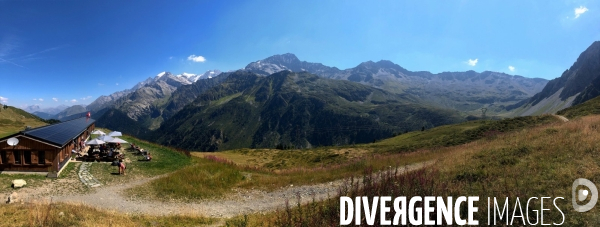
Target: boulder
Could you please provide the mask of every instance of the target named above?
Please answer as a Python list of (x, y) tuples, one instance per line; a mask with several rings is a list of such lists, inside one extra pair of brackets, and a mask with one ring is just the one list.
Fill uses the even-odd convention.
[(17, 180), (13, 180), (12, 183), (13, 188), (20, 188), (26, 185), (26, 181), (22, 179), (15, 179)]
[(13, 203), (17, 202), (18, 200), (18, 193), (14, 192), (10, 194), (7, 199), (6, 203), (10, 204)]

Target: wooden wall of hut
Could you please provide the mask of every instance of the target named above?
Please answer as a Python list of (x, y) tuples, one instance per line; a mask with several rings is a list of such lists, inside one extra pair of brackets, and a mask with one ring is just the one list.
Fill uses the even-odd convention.
[(47, 172), (53, 165), (53, 161), (58, 148), (57, 148), (46, 143), (21, 136), (22, 137), (18, 137), (19, 143), (15, 146), (11, 146), (6, 143), (0, 143), (0, 171), (22, 171)]

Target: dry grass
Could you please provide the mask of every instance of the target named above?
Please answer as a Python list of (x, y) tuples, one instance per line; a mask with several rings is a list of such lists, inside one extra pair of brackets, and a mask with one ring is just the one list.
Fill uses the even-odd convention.
[[(565, 123), (556, 123), (498, 136), (493, 139), (480, 140), (463, 147), (444, 148), (450, 150), (463, 149), (460, 155), (452, 156), (442, 160), (438, 165), (443, 173), (440, 180), (444, 182), (452, 182), (450, 190), (457, 194), (478, 195), (482, 197), (509, 197), (514, 202), (515, 197), (524, 198), (536, 196), (565, 197), (558, 204), (568, 217), (566, 223), (573, 225), (589, 225), (598, 212), (581, 213), (573, 212), (571, 206), (571, 187), (574, 180), (578, 178), (586, 178), (594, 182), (600, 182), (600, 116), (588, 116)], [(547, 215), (560, 222), (560, 214), (555, 211)]]
[[(564, 212), (570, 203), (570, 187), (574, 179), (581, 177), (600, 183), (600, 141), (600, 116), (591, 116), (564, 123), (550, 123), (539, 127), (519, 129), (509, 133), (488, 135), (477, 141), (451, 147), (436, 147), (405, 153), (380, 153), (373, 147), (363, 146), (344, 148), (325, 148), (305, 150), (255, 150), (245, 149), (216, 153), (211, 153), (209, 157), (194, 158), (188, 166), (173, 172), (170, 176), (140, 187), (146, 187), (144, 192), (158, 197), (191, 200), (223, 196), (234, 187), (273, 190), (290, 184), (299, 185), (320, 183), (363, 174), (365, 170), (376, 171), (418, 162), (437, 160), (435, 175), (426, 175), (442, 183), (435, 186), (437, 192), (443, 191), (444, 195), (478, 195), (482, 197), (493, 196), (497, 197), (562, 196), (566, 198), (560, 205)], [(166, 217), (132, 216), (102, 211), (75, 205), (55, 204), (26, 209), (27, 204), (6, 206), (0, 212), (5, 220), (14, 220), (8, 217), (13, 215), (18, 225), (32, 225), (30, 219), (43, 221), (44, 210), (50, 207), (54, 225), (96, 226), (100, 225), (127, 226), (195, 225), (199, 223), (210, 223), (214, 220), (200, 217), (174, 216)], [(240, 217), (228, 223), (234, 225), (275, 223), (293, 224), (295, 219), (313, 223), (308, 218), (322, 216), (321, 211), (331, 216), (336, 203), (330, 201), (326, 201), (286, 210), (287, 214), (273, 213), (265, 215), (253, 214), (246, 220)], [(584, 214), (565, 213), (570, 219), (565, 223), (573, 225), (588, 225), (597, 211)], [(386, 183), (370, 185), (381, 195), (386, 192)], [(88, 213), (99, 213), (102, 218), (87, 217)], [(311, 207), (315, 208), (309, 216), (302, 209)], [(550, 212), (547, 217), (555, 218), (557, 214)], [(300, 212), (300, 216), (293, 216), (293, 212)]]
[[(295, 200), (286, 201), (286, 206), (283, 210), (279, 210), (266, 214), (254, 214), (229, 220), (235, 226), (272, 226), (339, 226), (340, 214), (339, 197), (342, 196), (354, 197), (359, 196), (366, 196), (370, 198), (381, 195), (388, 195), (394, 197), (399, 196), (438, 195), (443, 196), (447, 194), (444, 191), (446, 184), (436, 180), (440, 173), (433, 167), (427, 167), (409, 172), (404, 172), (399, 169), (375, 173), (369, 168), (365, 169), (363, 177), (357, 178), (352, 178), (341, 186), (334, 198), (319, 202), (312, 201), (312, 203), (302, 205), (306, 199), (302, 199), (299, 195)], [(391, 220), (393, 215), (392, 213), (388, 213), (387, 218)], [(380, 226), (376, 220), (375, 226)]]
[[(217, 198), (231, 192), (233, 188), (256, 189), (270, 191), (291, 185), (309, 185), (328, 182), (360, 175), (365, 169), (370, 168), (377, 171), (392, 167), (439, 159), (445, 159), (464, 151), (442, 148), (451, 144), (464, 144), (470, 141), (488, 137), (494, 138), (502, 132), (506, 132), (523, 129), (529, 126), (557, 122), (556, 118), (549, 116), (516, 118), (499, 121), (482, 121), (466, 123), (453, 126), (445, 126), (422, 132), (410, 133), (378, 143), (351, 147), (327, 147), (312, 149), (275, 150), (271, 149), (242, 149), (212, 153), (194, 153), (195, 157), (203, 157), (195, 160), (195, 164), (184, 169), (176, 171), (167, 177), (156, 180), (130, 191), (143, 191), (146, 195), (165, 200), (173, 199), (186, 201), (211, 198)], [(405, 149), (421, 148), (420, 150), (409, 152), (383, 152), (380, 150), (391, 151), (397, 151)]]
[(560, 121), (551, 115), (542, 115), (540, 116), (531, 116), (510, 118), (501, 120), (487, 120), (471, 121), (453, 125), (442, 126), (422, 131), (410, 132), (372, 144), (361, 144), (360, 147), (376, 148), (380, 152), (406, 152), (415, 151), (421, 149), (430, 149), (442, 147), (449, 147), (469, 143), (484, 138), (494, 137), (494, 135), (512, 132)]
[(0, 138), (7, 136), (25, 129), (26, 126), (37, 127), (46, 125), (48, 124), (34, 117), (31, 117), (31, 114), (25, 112), (19, 109), (13, 108), (2, 109), (0, 106)]
[(292, 149), (288, 150), (270, 149), (240, 149), (209, 153), (200, 153), (198, 152), (192, 153), (193, 156), (198, 157), (214, 156), (226, 159), (238, 165), (262, 168), (272, 170), (277, 170), (293, 168), (306, 168), (319, 167), (360, 159), (372, 153), (373, 149), (366, 148), (346, 147), (342, 148), (332, 147), (323, 147), (325, 148), (307, 149)]
[(559, 205), (570, 219), (567, 223), (574, 225), (589, 224), (593, 216), (598, 215), (598, 211), (585, 213), (577, 213), (570, 210), (571, 192), (571, 187), (574, 180), (578, 178), (586, 178), (596, 183), (600, 183), (600, 116), (588, 116), (564, 123), (558, 123), (530, 129), (507, 135), (500, 136), (496, 139), (488, 141), (479, 141), (470, 148), (465, 150), (465, 155), (445, 160), (441, 165), (446, 173), (443, 180), (455, 182), (456, 190), (462, 192), (468, 192), (485, 196), (527, 197), (534, 196), (561, 196), (566, 198)]
[(52, 203), (48, 201), (36, 201), (31, 203), (13, 204), (0, 206), (0, 226), (99, 226), (110, 226), (114, 227), (127, 226), (204, 226), (213, 224), (219, 220), (208, 218), (197, 216), (158, 216), (136, 215), (129, 215), (121, 213), (101, 210), (82, 205), (58, 203)]
[[(276, 190), (291, 185), (312, 185), (361, 175), (366, 168), (374, 171), (387, 170), (391, 167), (401, 166), (443, 158), (453, 154), (432, 150), (422, 150), (417, 152), (394, 154), (377, 154), (373, 153), (363, 154), (362, 158), (353, 159), (339, 164), (319, 165), (312, 167), (293, 167), (273, 169), (254, 166), (244, 166), (224, 158), (224, 155), (216, 156), (210, 154), (220, 154), (216, 153), (207, 154), (202, 158), (194, 158), (194, 164), (173, 173), (166, 177), (155, 180), (144, 185), (127, 190), (129, 194), (144, 194), (146, 198), (150, 197), (155, 199), (169, 201), (173, 200), (190, 202), (206, 199), (219, 198), (228, 194), (235, 188), (255, 189), (269, 191)], [(244, 163), (244, 159), (238, 159), (239, 163)], [(292, 151), (279, 151), (294, 154)], [(232, 157), (242, 157), (237, 154)]]
[[(497, 135), (459, 146), (440, 148), (434, 152), (439, 155), (435, 166), (439, 172), (434, 181), (443, 183), (433, 188), (442, 196), (449, 195), (453, 196), (476, 195), (484, 199), (488, 197), (509, 198), (511, 204), (508, 212), (512, 214), (516, 198), (524, 199), (543, 196), (564, 197), (564, 200), (557, 200), (557, 204), (566, 217), (564, 226), (595, 226), (600, 220), (598, 207), (586, 213), (574, 212), (571, 205), (571, 185), (576, 178), (586, 178), (597, 184), (600, 183), (600, 116), (586, 116), (564, 123), (554, 123)], [(291, 208), (286, 210), (265, 214), (249, 215), (250, 226), (263, 226), (267, 223), (274, 223), (279, 226), (300, 226), (300, 222), (309, 223), (322, 220), (322, 216), (332, 216), (331, 212), (339, 201), (335, 198), (331, 200)], [(562, 216), (555, 208), (544, 213), (544, 222), (561, 222)], [(482, 209), (475, 217), (479, 220), (487, 220), (487, 209)], [(531, 206), (539, 210), (540, 204), (539, 200), (533, 200)], [(419, 156), (432, 151), (420, 151), (412, 155)], [(517, 217), (514, 224), (523, 225)], [(319, 212), (307, 217), (306, 212)], [(312, 215), (318, 220), (309, 220)], [(389, 194), (376, 194), (382, 197)], [(311, 207), (319, 208), (309, 211)], [(443, 190), (436, 189), (441, 185)], [(278, 225), (277, 221), (284, 224)]]

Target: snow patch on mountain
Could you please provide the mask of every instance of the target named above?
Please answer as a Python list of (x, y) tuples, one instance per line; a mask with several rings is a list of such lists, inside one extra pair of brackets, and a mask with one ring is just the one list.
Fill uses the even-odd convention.
[(219, 70), (209, 70), (202, 74), (196, 74), (184, 72), (184, 73), (176, 75), (176, 77), (179, 77), (187, 79), (190, 83), (194, 83), (201, 79), (207, 79), (212, 78), (220, 74), (222, 72)]

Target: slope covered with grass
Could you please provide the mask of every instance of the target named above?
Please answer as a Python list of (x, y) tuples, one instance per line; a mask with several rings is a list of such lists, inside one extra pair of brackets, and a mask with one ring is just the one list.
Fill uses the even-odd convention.
[(98, 209), (79, 204), (48, 203), (50, 202), (37, 201), (36, 202), (21, 204), (12, 204), (0, 206), (0, 217), (3, 221), (0, 224), (2, 226), (95, 226), (125, 227), (130, 226), (201, 226), (214, 225), (218, 220), (214, 218), (207, 218), (199, 216), (182, 216), (178, 215), (166, 216), (153, 216), (138, 214), (134, 215)]
[(295, 73), (284, 71), (265, 77), (242, 71), (232, 74), (222, 83), (205, 92), (168, 120), (148, 137), (153, 140), (165, 145), (200, 151), (217, 151), (242, 148), (274, 148), (278, 146), (287, 146), (303, 148), (337, 145), (346, 145), (370, 142), (377, 139), (387, 138), (395, 133), (419, 129), (424, 126), (429, 128), (437, 126), (461, 122), (465, 120), (458, 112), (422, 105), (418, 98), (407, 94), (399, 95), (357, 83), (322, 78), (308, 73)]
[(471, 121), (457, 124), (442, 126), (422, 131), (416, 131), (407, 133), (371, 144), (366, 144), (360, 146), (378, 149), (380, 151), (400, 152), (411, 151), (426, 148), (445, 147), (463, 144), (486, 137), (492, 137), (504, 133), (521, 130), (558, 121), (556, 118), (549, 115), (544, 115), (540, 116), (531, 116), (510, 118), (501, 120), (487, 120)]
[(562, 110), (557, 112), (558, 115), (562, 115), (570, 119), (573, 118), (590, 115), (599, 114), (600, 114), (600, 97), (596, 97), (578, 105), (573, 106)]
[[(474, 204), (479, 207), (474, 219), (484, 226), (487, 222), (487, 197), (501, 199), (500, 206), (504, 206), (504, 198), (509, 198), (508, 213), (513, 216), (516, 201), (518, 197), (524, 214), (530, 216), (529, 221), (540, 224), (541, 220), (539, 213), (542, 205), (539, 198), (543, 196), (552, 198), (544, 201), (544, 218), (544, 223), (561, 223), (565, 226), (596, 226), (600, 212), (597, 208), (585, 213), (574, 212), (572, 205), (571, 187), (575, 179), (586, 178), (595, 183), (600, 182), (600, 126), (600, 115), (583, 117), (567, 122), (557, 122), (482, 139), (464, 145), (440, 148), (438, 152), (452, 155), (444, 155), (432, 168), (413, 172), (405, 175), (382, 174), (377, 182), (368, 180), (361, 183), (347, 184), (336, 197), (326, 201), (296, 206), (295, 201), (287, 209), (266, 215), (252, 215), (243, 222), (252, 226), (273, 226), (310, 225), (314, 223), (321, 225), (339, 225), (339, 196), (393, 196), (425, 196), (429, 195), (442, 196), (480, 196), (480, 201)], [(512, 225), (528, 225), (520, 217), (516, 217)], [(556, 200), (556, 206), (560, 207), (560, 212), (550, 204), (556, 197), (563, 197)], [(525, 208), (528, 199), (532, 197), (538, 197), (530, 201), (528, 213)], [(496, 221), (502, 225), (506, 223), (506, 219)], [(522, 215), (517, 206), (515, 215)]]
[[(295, 149), (287, 150), (265, 149), (241, 149), (207, 154), (197, 153), (193, 165), (177, 171), (167, 177), (155, 180), (146, 185), (131, 189), (132, 193), (151, 195), (155, 198), (169, 200), (173, 199), (185, 201), (220, 197), (225, 195), (235, 188), (252, 188), (270, 191), (291, 185), (308, 185), (322, 183), (359, 175), (366, 169), (377, 171), (392, 167), (439, 159), (452, 154), (442, 148), (471, 142), (480, 139), (493, 139), (502, 134), (531, 128), (559, 121), (553, 116), (537, 116), (535, 117), (522, 117), (497, 121), (477, 121), (439, 127), (422, 132), (410, 133), (376, 143), (344, 147), (324, 147), (312, 149)], [(422, 151), (410, 152), (418, 149)]]
[(151, 153), (153, 160), (149, 162), (147, 161), (143, 161), (143, 155), (136, 155), (134, 150), (128, 149), (125, 152), (125, 157), (131, 161), (127, 163), (127, 175), (116, 175), (118, 171), (117, 167), (109, 165), (112, 163), (105, 162), (92, 165), (90, 171), (93, 176), (102, 182), (108, 184), (155, 176), (171, 173), (192, 164), (192, 160), (186, 156), (186, 152), (177, 150), (150, 142), (138, 139), (128, 135), (120, 137), (131, 144), (123, 144), (123, 146), (128, 147), (133, 143)]
[(4, 137), (17, 132), (24, 130), (28, 126), (35, 128), (41, 126), (48, 124), (44, 120), (38, 117), (23, 110), (10, 106), (4, 107), (0, 105), (0, 138)]

